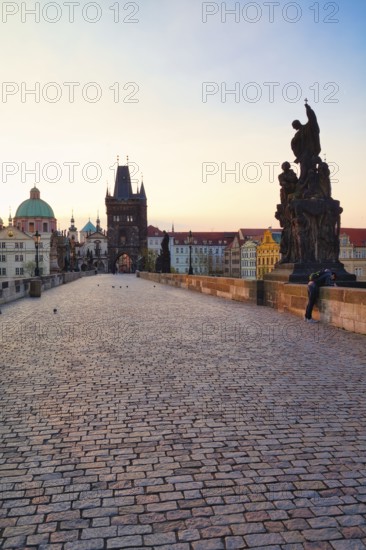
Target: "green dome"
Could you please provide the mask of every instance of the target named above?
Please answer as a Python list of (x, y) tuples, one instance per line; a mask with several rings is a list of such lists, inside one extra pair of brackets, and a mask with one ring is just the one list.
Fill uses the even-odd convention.
[(51, 207), (44, 201), (40, 198), (40, 194), (38, 188), (33, 188), (30, 193), (31, 198), (24, 201), (20, 204), (16, 211), (15, 218), (55, 218), (54, 213)]

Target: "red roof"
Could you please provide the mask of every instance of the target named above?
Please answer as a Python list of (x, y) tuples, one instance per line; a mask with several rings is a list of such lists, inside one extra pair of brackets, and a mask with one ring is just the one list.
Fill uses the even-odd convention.
[[(196, 245), (228, 245), (233, 239), (236, 233), (234, 232), (203, 232), (194, 231), (192, 234), (193, 244)], [(189, 237), (189, 232), (169, 232), (169, 236), (174, 239), (174, 244), (186, 245)]]
[(345, 234), (349, 236), (351, 244), (352, 244), (359, 247), (366, 246), (366, 229), (354, 228), (347, 228), (341, 227), (340, 231), (340, 235)]
[(164, 236), (163, 231), (156, 227), (151, 225), (149, 225), (147, 229), (147, 236), (150, 237), (162, 237)]

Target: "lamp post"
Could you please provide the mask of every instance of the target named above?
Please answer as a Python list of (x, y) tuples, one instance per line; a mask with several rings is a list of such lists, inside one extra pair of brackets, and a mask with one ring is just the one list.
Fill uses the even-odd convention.
[(193, 241), (192, 232), (190, 229), (188, 240), (189, 246), (189, 269), (188, 273), (189, 275), (193, 275), (192, 260), (192, 245)]
[(33, 237), (35, 243), (36, 255), (35, 257), (36, 261), (35, 276), (38, 277), (39, 277), (40, 273), (39, 268), (39, 243), (40, 245), (41, 236), (38, 232), (38, 229)]

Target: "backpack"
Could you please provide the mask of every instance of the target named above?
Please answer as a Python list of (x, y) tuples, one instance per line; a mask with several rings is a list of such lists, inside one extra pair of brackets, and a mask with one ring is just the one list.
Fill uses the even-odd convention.
[(309, 282), (312, 281), (316, 281), (323, 275), (328, 271), (324, 268), (316, 272), (310, 274), (309, 277)]
[(320, 286), (322, 286), (328, 282), (331, 278), (332, 272), (328, 269), (320, 269), (320, 270), (310, 274), (309, 277), (309, 282), (313, 281)]

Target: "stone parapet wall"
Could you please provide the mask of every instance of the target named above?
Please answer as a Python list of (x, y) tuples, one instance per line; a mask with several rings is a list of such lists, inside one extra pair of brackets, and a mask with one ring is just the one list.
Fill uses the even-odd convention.
[[(303, 284), (291, 284), (278, 281), (258, 281), (229, 278), (181, 275), (175, 274), (160, 274), (141, 272), (140, 277), (154, 282), (197, 291), (202, 293), (237, 301), (248, 301), (273, 308), (283, 312), (288, 312), (303, 318), (307, 300), (307, 286)], [(361, 334), (366, 334), (366, 289), (360, 288), (334, 287), (320, 288), (319, 306), (315, 306), (313, 317), (330, 325)]]
[(221, 277), (198, 276), (192, 275), (166, 274), (142, 272), (139, 274), (142, 278), (161, 283), (182, 288), (186, 288), (210, 295), (238, 301), (250, 301), (257, 302), (257, 294), (258, 288), (257, 281), (250, 280), (246, 281), (240, 279)]
[[(38, 279), (32, 278), (20, 278), (18, 279), (0, 279), (0, 304), (4, 304), (15, 300), (29, 296), (31, 282)], [(45, 276), (40, 278), (42, 285), (42, 292), (63, 284), (69, 283), (86, 276), (94, 275), (95, 274), (94, 270), (87, 272), (77, 272), (61, 273)]]

